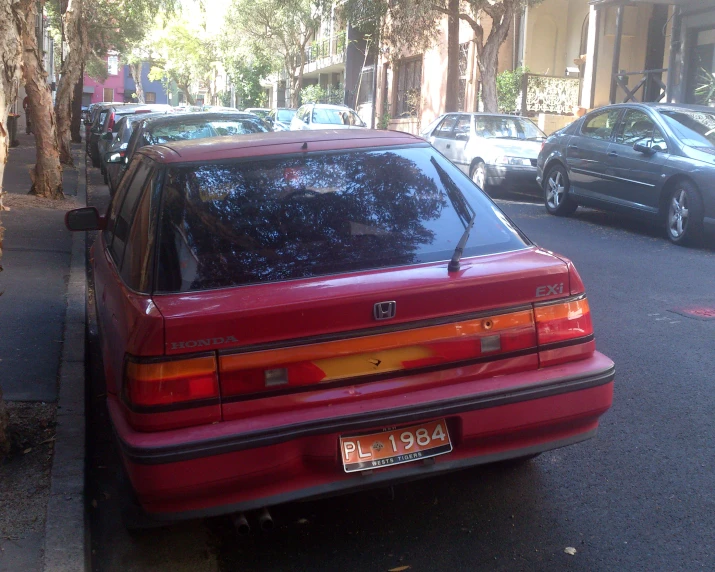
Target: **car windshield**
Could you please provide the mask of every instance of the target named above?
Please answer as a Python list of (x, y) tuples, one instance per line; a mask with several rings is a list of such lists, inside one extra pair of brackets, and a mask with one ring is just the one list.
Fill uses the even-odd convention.
[(296, 114), (296, 110), (277, 110), (277, 121), (289, 123)]
[(187, 121), (163, 126), (158, 126), (148, 132), (147, 139), (153, 144), (161, 144), (175, 141), (197, 139), (220, 136), (241, 135), (252, 133), (267, 132), (267, 128), (258, 121), (251, 119), (217, 119), (198, 121), (185, 120)]
[(684, 109), (661, 109), (660, 114), (682, 142), (689, 146), (703, 148), (711, 152), (715, 151), (715, 113), (706, 111), (699, 111)]
[(349, 109), (325, 108), (317, 107), (313, 110), (312, 123), (338, 125), (349, 125), (362, 126), (363, 122), (355, 112)]
[(530, 121), (511, 117), (485, 116), (479, 116), (476, 122), (476, 133), (478, 137), (487, 139), (492, 138), (539, 140), (546, 138), (545, 134)]
[[(170, 167), (166, 174), (161, 220), (160, 257), (157, 290), (164, 292), (188, 291), (271, 282), (389, 267), (450, 260), (467, 223), (465, 212), (476, 211), (476, 221), (464, 251), (464, 257), (522, 249), (527, 245), (496, 206), (454, 166), (428, 146), (314, 154), (266, 159), (254, 158), (217, 163)], [(464, 209), (465, 198), (471, 208)]]

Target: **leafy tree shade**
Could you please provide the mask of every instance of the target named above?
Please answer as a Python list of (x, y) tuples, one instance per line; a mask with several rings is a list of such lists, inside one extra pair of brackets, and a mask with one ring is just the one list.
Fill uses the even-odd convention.
[[(391, 51), (395, 56), (405, 52), (418, 53), (432, 45), (439, 35), (438, 22), (443, 17), (448, 16), (448, 69), (446, 111), (456, 109), (456, 92), (458, 88), (458, 28), (455, 17), (466, 21), (474, 31), (478, 65), (482, 84), (482, 98), (486, 112), (498, 112), (496, 81), (499, 48), (507, 38), (514, 14), (525, 6), (538, 4), (542, 0), (463, 0), (459, 2), (452, 0), (436, 0), (432, 2), (423, 2), (419, 0), (402, 0), (395, 2), (388, 0), (346, 0), (344, 8), (349, 20), (357, 22), (382, 22), (381, 35), (391, 47)], [(484, 16), (489, 16), (491, 26), (487, 35), (482, 23)]]
[(233, 37), (237, 43), (243, 42), (254, 50), (259, 49), (275, 55), (273, 59), (275, 72), (284, 69), (292, 82), (291, 105), (297, 108), (300, 91), (302, 87), (306, 48), (319, 29), (321, 18), (320, 4), (314, 0), (234, 0), (227, 18), (227, 30), (233, 30)]
[(192, 84), (207, 79), (207, 73), (213, 69), (212, 65), (216, 60), (216, 48), (213, 42), (203, 37), (198, 30), (191, 27), (187, 22), (176, 20), (162, 30), (160, 35), (155, 44), (158, 57), (153, 61), (148, 77), (153, 81), (167, 80), (175, 82), (178, 88), (184, 92), (187, 102), (191, 105), (195, 105), (195, 100), (191, 91)]

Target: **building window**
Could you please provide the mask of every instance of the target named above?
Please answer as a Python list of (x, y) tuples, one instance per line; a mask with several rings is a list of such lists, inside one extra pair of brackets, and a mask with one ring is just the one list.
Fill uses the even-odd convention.
[(156, 102), (156, 93), (154, 92), (145, 92), (144, 95), (145, 103), (150, 104), (155, 104)]
[(466, 42), (459, 45), (459, 80), (458, 103), (458, 111), (465, 111), (466, 91), (467, 85), (469, 42)]
[(396, 104), (396, 117), (415, 117), (419, 115), (421, 104), (422, 55), (417, 58), (402, 61), (398, 64), (397, 75)]
[(358, 106), (364, 104), (372, 104), (373, 94), (374, 70), (374, 66), (370, 66), (368, 67), (364, 67), (361, 73), (361, 78), (360, 78), (358, 95), (356, 105)]
[(109, 55), (107, 61), (107, 65), (108, 75), (118, 75), (119, 71), (119, 59), (117, 55)]

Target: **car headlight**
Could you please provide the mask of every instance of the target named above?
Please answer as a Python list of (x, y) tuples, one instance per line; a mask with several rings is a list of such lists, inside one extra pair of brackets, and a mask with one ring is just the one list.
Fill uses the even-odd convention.
[(494, 164), (499, 165), (524, 166), (531, 166), (531, 160), (526, 158), (515, 157), (507, 156), (502, 156), (495, 159)]

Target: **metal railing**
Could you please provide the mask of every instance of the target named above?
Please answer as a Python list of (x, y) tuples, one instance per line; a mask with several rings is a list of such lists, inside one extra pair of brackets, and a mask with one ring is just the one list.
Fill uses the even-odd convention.
[(572, 78), (525, 73), (522, 77), (521, 110), (521, 115), (534, 115), (538, 113), (547, 113), (563, 115), (570, 115), (579, 104), (579, 98), (581, 82), (580, 78)]
[(319, 41), (314, 42), (305, 50), (304, 61), (307, 65), (321, 59), (336, 56), (344, 56), (346, 45), (346, 34), (344, 31), (335, 35), (331, 38), (325, 38)]
[[(662, 74), (668, 72), (667, 68), (661, 69), (645, 70), (633, 72), (622, 72), (614, 75), (613, 78), (617, 87), (623, 91), (624, 95), (621, 103), (626, 103), (630, 101), (639, 102), (661, 102), (666, 96), (666, 85), (662, 80)], [(633, 75), (637, 80), (640, 75), (640, 80), (632, 89), (629, 85), (629, 80)], [(636, 99), (636, 96), (640, 90), (640, 100)], [(613, 101), (610, 103), (617, 103), (617, 101)]]

